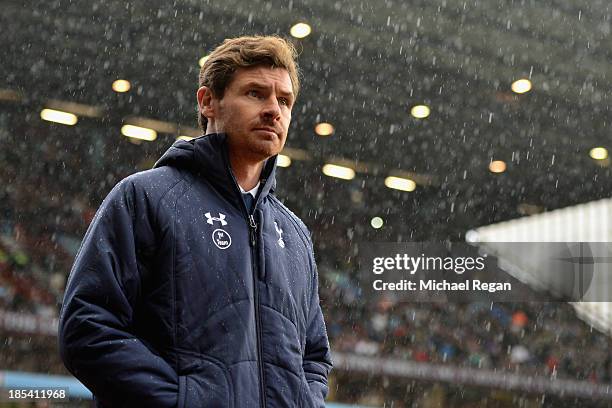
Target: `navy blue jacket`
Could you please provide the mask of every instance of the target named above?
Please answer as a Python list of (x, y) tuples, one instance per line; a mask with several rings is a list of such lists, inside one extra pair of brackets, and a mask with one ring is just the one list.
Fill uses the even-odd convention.
[(151, 169), (128, 177), (116, 185), (101, 205), (84, 238), (68, 280), (60, 318), (59, 341), (61, 355), (68, 369), (92, 391), (101, 407), (323, 407), (331, 361), (327, 336), (318, 296), (318, 280), (311, 242), (306, 226), (272, 194), (275, 186), (275, 157), (266, 161), (254, 210), (248, 211), (230, 167), (224, 134), (212, 134), (189, 141), (177, 141)]

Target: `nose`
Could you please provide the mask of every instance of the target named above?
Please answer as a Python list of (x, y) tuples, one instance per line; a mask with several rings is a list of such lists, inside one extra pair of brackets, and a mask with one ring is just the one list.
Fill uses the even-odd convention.
[(280, 120), (281, 110), (278, 101), (274, 95), (273, 97), (267, 98), (266, 102), (261, 112), (263, 117), (267, 120), (271, 121)]

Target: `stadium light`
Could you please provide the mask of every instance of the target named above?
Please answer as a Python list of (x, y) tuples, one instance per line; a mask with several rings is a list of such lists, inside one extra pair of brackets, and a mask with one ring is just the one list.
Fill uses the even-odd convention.
[(277, 166), (282, 167), (289, 167), (291, 164), (291, 159), (289, 156), (281, 154), (279, 154), (277, 158)]
[(292, 26), (290, 30), (290, 34), (294, 37), (299, 39), (304, 38), (310, 34), (311, 32), (311, 26), (305, 23), (298, 23), (293, 26)]
[(489, 165), (489, 170), (493, 173), (503, 173), (506, 169), (506, 164), (505, 162), (500, 160), (495, 160), (497, 161), (492, 161)]
[(370, 223), (371, 225), (374, 229), (378, 229), (382, 227), (384, 223), (384, 222), (382, 218), (377, 216), (372, 218)]
[(325, 164), (322, 169), (324, 174), (328, 176), (342, 179), (347, 180), (352, 180), (355, 176), (355, 172), (352, 168), (331, 164)]
[(40, 115), (43, 120), (62, 124), (67, 125), (75, 125), (78, 120), (77, 116), (71, 113), (66, 112), (52, 109), (43, 109), (40, 114)]
[(430, 109), (428, 106), (424, 105), (416, 105), (411, 108), (411, 115), (416, 118), (418, 119), (422, 119), (428, 117), (430, 114)]
[(122, 93), (126, 92), (130, 90), (131, 86), (130, 82), (127, 80), (122, 79), (118, 79), (113, 82), (112, 87), (113, 90), (118, 93)]
[(512, 83), (511, 87), (512, 91), (516, 93), (521, 94), (525, 93), (531, 90), (532, 86), (532, 82), (527, 79), (520, 79)]
[(608, 150), (603, 147), (596, 147), (591, 149), (589, 153), (590, 157), (596, 160), (604, 160), (609, 157), (608, 156)]
[(415, 190), (417, 185), (413, 180), (392, 176), (390, 176), (385, 179), (385, 185), (389, 188), (410, 192)]
[(2, 100), (14, 102), (19, 102), (23, 99), (23, 95), (21, 92), (12, 90), (10, 89), (0, 89), (0, 100)]
[(334, 127), (330, 123), (322, 122), (318, 123), (315, 127), (315, 133), (320, 136), (327, 136), (331, 135), (334, 131)]
[(154, 141), (157, 137), (157, 133), (155, 130), (138, 126), (130, 125), (125, 125), (121, 128), (121, 132), (124, 136), (142, 140), (150, 141)]

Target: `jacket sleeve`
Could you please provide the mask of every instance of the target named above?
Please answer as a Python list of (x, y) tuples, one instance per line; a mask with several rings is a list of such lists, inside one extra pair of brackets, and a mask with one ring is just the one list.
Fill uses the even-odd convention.
[(313, 256), (312, 260), (313, 276), (312, 292), (310, 301), (309, 318), (307, 324), (307, 335), (304, 355), (303, 360), (303, 367), (310, 390), (311, 397), (315, 403), (315, 407), (320, 408), (326, 407), (324, 401), (328, 393), (328, 375), (332, 368), (331, 354), (324, 320), (320, 304), (318, 292), (318, 276)]
[(178, 397), (178, 377), (174, 369), (162, 358), (146, 346), (133, 332), (134, 307), (141, 289), (141, 273), (137, 256), (137, 233), (145, 234), (150, 230), (149, 217), (135, 215), (135, 206), (147, 201), (142, 199), (136, 203), (133, 183), (125, 180), (115, 187), (102, 204), (87, 231), (70, 274), (64, 296), (60, 317), (58, 338), (61, 356), (68, 370), (88, 387), (102, 406), (116, 407), (135, 406), (176, 407)]

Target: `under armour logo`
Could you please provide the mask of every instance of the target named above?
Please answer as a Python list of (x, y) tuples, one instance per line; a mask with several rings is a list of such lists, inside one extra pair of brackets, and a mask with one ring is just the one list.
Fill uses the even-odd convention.
[(285, 248), (285, 244), (283, 238), (282, 239), (283, 230), (279, 228), (279, 227), (275, 220), (274, 222), (275, 228), (279, 236), (278, 243), (281, 248)]
[(227, 221), (225, 221), (226, 216), (223, 213), (219, 213), (219, 217), (212, 217), (209, 211), (205, 215), (207, 219), (207, 223), (211, 225), (213, 225), (215, 221), (220, 222), (222, 226), (223, 226), (227, 225)]

